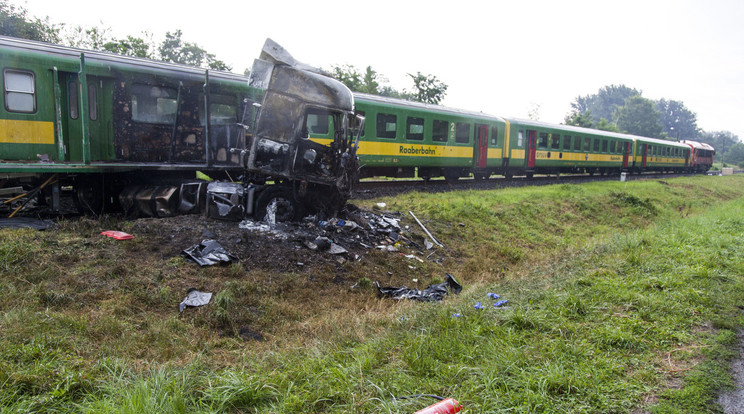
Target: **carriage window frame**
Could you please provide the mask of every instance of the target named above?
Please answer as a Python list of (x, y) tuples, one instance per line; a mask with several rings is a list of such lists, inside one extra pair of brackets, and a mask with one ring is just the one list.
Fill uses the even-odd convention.
[(449, 126), (449, 121), (435, 119), (433, 120), (432, 137), (432, 141), (437, 142), (446, 142), (448, 134)]
[(518, 138), (517, 147), (521, 148), (524, 144), (524, 134), (523, 130), (519, 130), (518, 133)]
[[(175, 121), (177, 116), (178, 106), (177, 98), (178, 92), (176, 88), (165, 86), (140, 83), (136, 83), (131, 86), (130, 93), (132, 121), (149, 124), (172, 125)], [(157, 87), (159, 93), (167, 92), (167, 96), (152, 96)], [(142, 97), (142, 106), (150, 107), (140, 110), (140, 97)], [(173, 111), (169, 111), (172, 107)], [(154, 114), (152, 109), (155, 109)]]
[[(33, 71), (17, 69), (6, 68), (3, 72), (4, 105), (7, 112), (32, 114), (37, 112), (37, 108), (35, 74)], [(30, 91), (17, 88), (16, 85), (9, 85), (8, 82), (12, 75), (28, 76), (30, 79)], [(18, 107), (9, 105), (14, 101), (13, 97), (16, 95), (26, 96), (31, 95), (31, 109), (24, 109), (25, 107), (19, 105)]]
[(599, 153), (600, 143), (600, 139), (594, 139), (593, 142), (593, 152), (597, 153), (598, 151)]
[(406, 140), (423, 141), (425, 128), (424, 127), (424, 118), (414, 117), (408, 116), (406, 120)]
[(562, 148), (564, 151), (570, 151), (571, 149), (571, 142), (572, 136), (568, 135), (564, 135), (563, 139), (563, 143)]
[(542, 132), (538, 134), (537, 150), (538, 149), (548, 149), (549, 143), (549, 134), (545, 132)]
[(591, 143), (592, 139), (588, 137), (584, 138), (584, 144), (583, 146), (584, 152), (590, 152), (591, 148)]
[(77, 120), (79, 117), (79, 86), (77, 80), (73, 80), (68, 83), (68, 110), (70, 119)]
[(491, 145), (494, 146), (498, 146), (498, 128), (494, 126), (492, 126), (491, 133)]
[[(238, 123), (239, 105), (239, 98), (235, 95), (228, 94), (210, 93), (209, 98), (209, 105), (210, 125), (229, 125)], [(206, 118), (204, 112), (204, 101), (205, 97), (204, 93), (199, 93), (199, 122), (201, 126), (206, 126)]]
[(382, 138), (391, 139), (395, 139), (397, 135), (397, 114), (377, 113), (376, 119), (377, 137)]
[(455, 143), (471, 144), (471, 124), (464, 122), (455, 122)]
[(576, 136), (574, 141), (573, 150), (576, 151), (581, 151), (582, 145), (582, 137), (578, 136)]
[(560, 140), (561, 136), (558, 134), (554, 134), (556, 135), (552, 135), (551, 142), (551, 149), (556, 150), (560, 149)]
[(608, 141), (606, 140), (602, 140), (602, 148), (601, 152), (606, 153), (608, 152)]

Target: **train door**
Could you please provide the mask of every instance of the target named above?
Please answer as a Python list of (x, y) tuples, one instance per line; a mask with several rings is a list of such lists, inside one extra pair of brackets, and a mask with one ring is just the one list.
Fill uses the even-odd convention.
[(488, 133), (489, 129), (488, 125), (476, 124), (477, 136), (477, 154), (476, 167), (481, 168), (486, 168), (488, 159)]
[(528, 136), (527, 157), (526, 161), (527, 163), (526, 168), (531, 169), (535, 168), (536, 145), (537, 135), (537, 131), (533, 130), (528, 130)]
[(623, 150), (623, 168), (627, 169), (628, 167), (629, 159), (630, 147), (630, 143), (626, 142), (622, 144), (624, 149)]
[(112, 124), (113, 86), (113, 81), (109, 79), (88, 76), (87, 87), (88, 108), (83, 110), (82, 105), (81, 88), (77, 73), (63, 73), (60, 82), (64, 98), (62, 103), (63, 113), (64, 144), (66, 149), (66, 161), (79, 162), (84, 161), (83, 152), (83, 117), (87, 118), (91, 160), (104, 160), (113, 158), (113, 128)]
[(645, 168), (646, 166), (647, 158), (647, 154), (648, 144), (643, 144), (642, 149), (642, 167)]

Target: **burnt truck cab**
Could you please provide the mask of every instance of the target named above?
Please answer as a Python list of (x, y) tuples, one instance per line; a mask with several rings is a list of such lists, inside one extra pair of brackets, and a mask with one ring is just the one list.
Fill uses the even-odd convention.
[[(277, 220), (285, 220), (300, 217), (305, 210), (339, 210), (350, 196), (358, 165), (356, 153), (357, 143), (352, 134), (349, 126), (354, 116), (354, 101), (352, 93), (345, 85), (316, 69), (296, 61), (280, 46), (268, 39), (259, 58), (254, 62), (248, 85), (266, 91), (254, 122), (253, 133), (249, 135), (247, 147), (243, 152), (244, 166), (248, 175), (263, 181), (274, 181), (273, 185), (263, 188), (257, 199), (255, 215), (261, 219), (269, 204), (278, 203)], [(333, 129), (333, 140), (327, 145), (309, 140), (308, 124), (315, 122), (320, 118), (324, 119)]]

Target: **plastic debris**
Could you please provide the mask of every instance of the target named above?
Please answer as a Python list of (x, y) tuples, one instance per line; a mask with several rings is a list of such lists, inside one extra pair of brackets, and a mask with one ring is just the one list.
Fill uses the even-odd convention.
[(487, 296), (492, 299), (495, 300), (496, 300), (500, 299), (500, 295), (493, 293), (488, 293)]
[(477, 302), (474, 306), (474, 308), (478, 310), (486, 308), (485, 307), (481, 302)]
[(508, 300), (500, 300), (493, 304), (494, 307), (502, 307), (502, 306), (507, 304), (508, 302)]
[(405, 286), (399, 287), (381, 287), (377, 281), (376, 284), (379, 294), (383, 297), (389, 297), (397, 300), (404, 299), (409, 299), (421, 301), (440, 301), (448, 294), (450, 290), (455, 294), (459, 294), (463, 287), (458, 283), (452, 275), (448, 273), (444, 283), (432, 285), (423, 290), (409, 288)]
[(187, 292), (187, 295), (184, 299), (179, 305), (179, 312), (183, 312), (186, 307), (196, 307), (203, 306), (209, 303), (211, 299), (212, 293), (210, 292), (201, 292), (194, 288), (190, 288)]
[(106, 231), (99, 233), (102, 235), (112, 238), (116, 240), (127, 240), (132, 239), (135, 237), (134, 236), (125, 232), (119, 231)]
[(227, 264), (238, 260), (238, 258), (228, 252), (215, 240), (206, 239), (199, 244), (182, 251), (181, 256), (191, 260), (203, 267), (218, 264)]
[(374, 207), (375, 209), (380, 210), (385, 209), (387, 207), (386, 203), (380, 202), (381, 203), (376, 203)]
[(463, 407), (458, 401), (452, 398), (447, 398), (421, 410), (415, 412), (414, 414), (453, 414), (457, 413), (461, 411)]

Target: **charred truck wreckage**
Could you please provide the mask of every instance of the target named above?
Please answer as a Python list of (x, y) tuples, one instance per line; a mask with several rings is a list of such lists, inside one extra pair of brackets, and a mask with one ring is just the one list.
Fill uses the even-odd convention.
[(160, 217), (206, 212), (209, 217), (239, 221), (248, 214), (262, 220), (267, 210), (276, 211), (276, 221), (299, 219), (306, 213), (324, 213), (331, 216), (349, 199), (358, 167), (356, 151), (359, 136), (353, 137), (351, 126), (361, 127), (364, 117), (354, 117), (354, 96), (346, 86), (317, 69), (299, 62), (271, 39), (267, 39), (250, 77), (174, 64), (0, 36), (0, 65), (6, 67), (4, 105), (0, 105), (0, 210), (12, 214), (40, 204), (58, 213), (63, 211), (62, 195), (71, 195), (79, 211), (91, 214), (122, 211), (129, 216)]
[[(358, 167), (357, 149), (359, 136), (354, 137), (350, 125), (355, 125), (359, 131), (363, 129), (364, 117), (354, 115), (354, 102), (352, 93), (346, 86), (319, 70), (299, 62), (271, 39), (267, 39), (259, 59), (254, 60), (248, 87), (263, 92), (262, 103), (252, 102), (245, 98), (240, 131), (243, 136), (236, 140), (244, 146), (228, 148), (231, 156), (238, 156), (244, 171), (239, 183), (192, 181), (169, 186), (132, 185), (120, 192), (119, 201), (124, 210), (131, 215), (162, 217), (178, 214), (205, 212), (208, 217), (236, 221), (250, 215), (263, 220), (268, 210), (276, 221), (300, 220), (306, 212), (333, 215), (343, 207), (350, 196)], [(332, 130), (333, 138), (327, 145), (310, 140), (308, 128), (321, 124)]]

